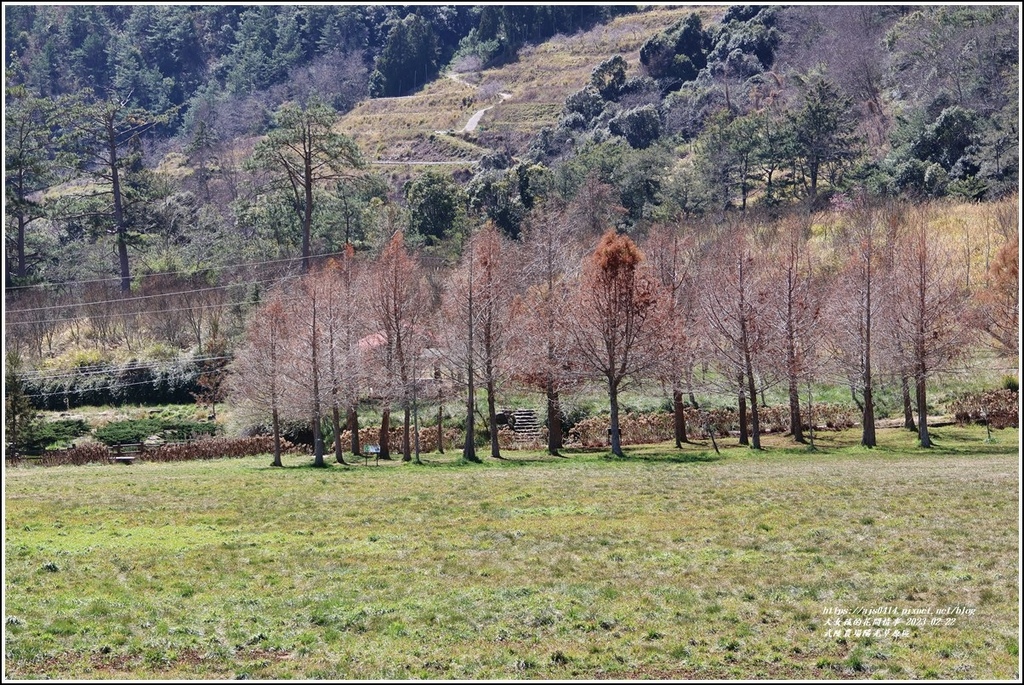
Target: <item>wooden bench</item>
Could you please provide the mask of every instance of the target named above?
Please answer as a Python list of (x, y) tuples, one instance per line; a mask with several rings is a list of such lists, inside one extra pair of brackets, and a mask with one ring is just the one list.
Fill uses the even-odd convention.
[(139, 444), (127, 444), (123, 445), (119, 444), (114, 446), (111, 450), (108, 458), (111, 462), (122, 463), (128, 465), (134, 462), (137, 457), (143, 452), (143, 445)]
[(379, 465), (379, 459), (380, 449), (379, 445), (366, 445), (363, 450), (364, 462), (364, 466), (368, 464), (368, 459), (371, 454), (375, 457), (375, 465)]

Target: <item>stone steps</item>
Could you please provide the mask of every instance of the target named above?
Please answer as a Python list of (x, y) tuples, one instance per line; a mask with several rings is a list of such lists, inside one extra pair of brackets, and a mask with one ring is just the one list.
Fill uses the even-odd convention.
[(540, 437), (540, 433), (542, 426), (537, 416), (535, 411), (528, 409), (518, 409), (510, 413), (510, 423), (515, 435), (515, 440), (525, 442), (536, 440)]

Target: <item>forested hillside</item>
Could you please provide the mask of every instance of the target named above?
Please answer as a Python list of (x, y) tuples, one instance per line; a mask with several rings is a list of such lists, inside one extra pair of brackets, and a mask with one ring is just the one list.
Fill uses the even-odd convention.
[[(27, 394), (39, 405), (165, 401), (221, 392), (202, 385), (253, 345), (253, 316), (319, 338), (324, 321), (347, 322), (347, 354), (386, 342), (397, 330), (434, 331), (418, 343), (449, 359), (452, 384), (479, 376), (490, 396), (509, 383), (549, 382), (556, 340), (543, 356), (501, 340), (518, 362), (532, 358), (536, 368), (498, 370), (495, 350), (474, 370), (474, 338), (445, 339), (458, 322), (481, 314), (459, 309), (485, 266), (498, 258), (516, 266), (490, 296), (520, 308), (546, 283), (537, 270), (547, 263), (548, 291), (588, 281), (582, 262), (609, 228), (663, 261), (640, 260), (659, 289), (658, 313), (736, 343), (726, 321), (717, 330), (709, 310), (730, 311), (731, 303), (708, 304), (692, 279), (707, 283), (756, 254), (788, 255), (816, 288), (829, 283), (853, 298), (829, 311), (857, 311), (856, 258), (893, 267), (905, 256), (901, 241), (919, 240), (919, 262), (958, 264), (946, 307), (970, 309), (970, 345), (963, 330), (944, 330), (944, 345), (1016, 355), (1017, 191), (1019, 184), (1019, 9), (1016, 5), (631, 7), (623, 6), (351, 6), (22, 5), (5, 7), (5, 317), (9, 367), (25, 375)], [(691, 350), (664, 370), (665, 350), (644, 352), (645, 365), (606, 383), (657, 378), (671, 385), (715, 365), (732, 386), (714, 391), (753, 397), (786, 376), (791, 385), (817, 374), (774, 366), (795, 337), (777, 320), (748, 348)], [(895, 318), (888, 323), (889, 374), (910, 404), (907, 383), (964, 361), (945, 347), (925, 356), (920, 341)], [(376, 359), (373, 401), (408, 409), (409, 358)], [(858, 405), (868, 401), (854, 341), (834, 340), (827, 377), (848, 382)], [(383, 303), (381, 273), (410, 274), (423, 268), (422, 284)], [(335, 411), (368, 396), (363, 375), (334, 386)], [(760, 261), (750, 269), (766, 284), (755, 296), (765, 304), (785, 280)], [(331, 414), (319, 396), (294, 401), (295, 415)], [(913, 285), (892, 282), (883, 300), (891, 313)], [(319, 302), (341, 299), (346, 309), (306, 321)], [(727, 246), (741, 246), (737, 262), (718, 261)], [(668, 234), (682, 242), (666, 268)], [(407, 320), (410, 309), (448, 316)], [(344, 270), (315, 285), (320, 268)], [(881, 252), (861, 252), (866, 234)]]

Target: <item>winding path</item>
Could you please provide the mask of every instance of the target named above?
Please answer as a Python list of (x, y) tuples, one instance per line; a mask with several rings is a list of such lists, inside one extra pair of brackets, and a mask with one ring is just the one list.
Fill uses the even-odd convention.
[[(477, 127), (481, 119), (485, 112), (497, 105), (492, 105), (479, 110), (472, 115), (467, 123), (459, 132), (473, 132)], [(498, 94), (502, 101), (507, 100), (511, 98), (511, 94), (503, 92)]]

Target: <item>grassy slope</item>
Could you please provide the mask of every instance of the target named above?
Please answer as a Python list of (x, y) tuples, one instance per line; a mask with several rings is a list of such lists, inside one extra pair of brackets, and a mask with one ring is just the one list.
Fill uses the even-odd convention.
[[(517, 454), (518, 461), (463, 468), (433, 454), (428, 466), (311, 469), (294, 456), (284, 470), (271, 470), (266, 458), (173, 464), (8, 470), (6, 474), (5, 615), (6, 676), (103, 678), (280, 677), (373, 679), (430, 678), (822, 678), (849, 677), (1014, 678), (1019, 671), (1018, 431), (1002, 431), (993, 445), (976, 429), (937, 429), (937, 449), (922, 452), (903, 431), (881, 431), (881, 449), (858, 449), (856, 433), (821, 434), (816, 455), (775, 441), (764, 455), (732, 446), (718, 459), (702, 445), (679, 452), (661, 445), (637, 449), (624, 461), (583, 453), (564, 460)], [(907, 638), (828, 638), (825, 607), (936, 609), (953, 605), (976, 610), (953, 625), (912, 627)]]
[[(481, 135), (461, 133), (455, 138), (437, 133), (459, 131), (477, 110), (494, 105), (483, 117), (477, 132), (487, 139), (487, 133), (513, 134), (517, 142), (537, 133), (542, 127), (556, 124), (566, 97), (586, 84), (594, 67), (607, 58), (622, 53), (635, 72), (639, 64), (639, 49), (645, 40), (695, 10), (709, 18), (721, 13), (721, 9), (688, 7), (678, 8), (654, 7), (647, 11), (617, 18), (608, 24), (571, 36), (559, 36), (540, 45), (523, 49), (515, 62), (478, 73), (463, 74), (457, 79), (442, 77), (430, 83), (415, 95), (398, 98), (383, 98), (365, 101), (341, 119), (337, 129), (353, 136), (369, 160), (455, 162), (450, 168), (470, 168), (488, 149), (477, 144)], [(503, 101), (498, 95), (509, 92), (511, 98)]]

